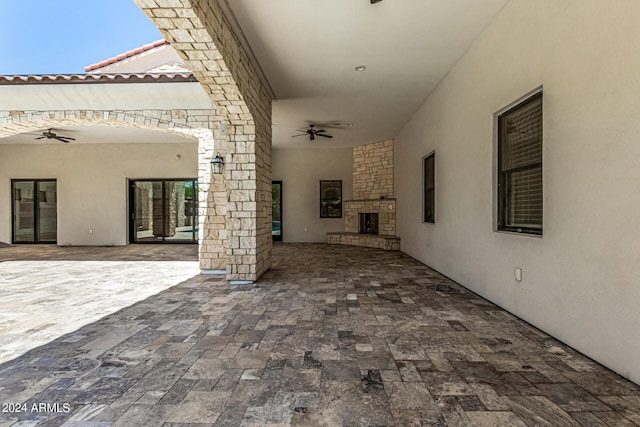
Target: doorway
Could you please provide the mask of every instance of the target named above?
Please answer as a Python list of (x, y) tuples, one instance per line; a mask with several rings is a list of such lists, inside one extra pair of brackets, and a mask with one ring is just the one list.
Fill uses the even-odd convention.
[(282, 241), (283, 237), (283, 233), (282, 220), (283, 216), (282, 213), (282, 200), (283, 202), (282, 193), (282, 181), (272, 181), (272, 241)]
[(12, 209), (12, 243), (57, 243), (57, 182), (53, 179), (15, 179), (11, 181), (13, 198)]
[(154, 179), (152, 180), (130, 180), (129, 194), (130, 206), (130, 242), (135, 243), (198, 243), (198, 182), (194, 179)]

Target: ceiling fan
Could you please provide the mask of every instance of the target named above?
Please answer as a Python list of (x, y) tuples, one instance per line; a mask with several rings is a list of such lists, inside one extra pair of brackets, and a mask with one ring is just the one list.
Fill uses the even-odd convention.
[(315, 140), (315, 137), (318, 136), (328, 138), (333, 138), (333, 136), (331, 135), (326, 134), (327, 131), (323, 129), (319, 130), (314, 129), (314, 124), (310, 124), (308, 129), (298, 129), (299, 132), (303, 132), (303, 133), (296, 135), (291, 136), (294, 137), (309, 135), (309, 140), (311, 141)]
[(46, 138), (49, 139), (55, 139), (63, 142), (64, 143), (68, 143), (75, 140), (75, 138), (70, 137), (60, 136), (55, 133), (54, 133), (52, 128), (42, 132), (42, 136), (33, 139), (37, 140)]

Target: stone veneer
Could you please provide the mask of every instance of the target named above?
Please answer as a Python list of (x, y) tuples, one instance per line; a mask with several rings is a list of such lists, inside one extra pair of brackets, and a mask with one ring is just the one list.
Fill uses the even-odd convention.
[(381, 198), (390, 199), (394, 197), (393, 166), (394, 168), (393, 149), (393, 140), (388, 140), (382, 142), (374, 143), (353, 148), (353, 199), (358, 200), (381, 199)]
[(226, 212), (226, 228), (206, 220), (204, 227), (205, 233), (220, 235), (220, 241), (202, 249), (207, 257), (210, 251), (219, 251), (221, 241), (225, 241), (227, 279), (255, 281), (270, 267), (272, 246), (271, 233), (271, 104), (272, 96), (269, 88), (261, 79), (217, 0), (134, 0), (176, 50), (219, 108), (227, 130), (219, 127), (215, 138), (224, 140), (224, 149), (219, 150), (225, 157), (225, 177), (211, 186), (206, 207)]
[[(400, 250), (400, 239), (395, 236), (396, 230), (396, 202), (394, 198), (393, 175), (393, 139), (381, 142), (369, 144), (353, 148), (353, 200), (344, 201), (345, 233), (327, 233), (327, 240), (328, 244), (341, 244), (379, 248), (387, 250)], [(378, 235), (358, 234), (359, 213), (378, 213)]]

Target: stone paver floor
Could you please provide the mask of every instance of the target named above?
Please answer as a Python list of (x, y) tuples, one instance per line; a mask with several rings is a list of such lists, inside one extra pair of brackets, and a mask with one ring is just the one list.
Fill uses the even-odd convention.
[(556, 425), (615, 426), (640, 425), (640, 388), (401, 253), (343, 246), (275, 244), (273, 268), (254, 286), (231, 286), (220, 278), (204, 275), (196, 276), (0, 366), (0, 425), (101, 426), (185, 426), (189, 425), (238, 426), (290, 425), (311, 426), (519, 426)]
[[(144, 245), (134, 245), (126, 247), (58, 247), (54, 245), (0, 246), (0, 363), (14, 358), (29, 350), (68, 333), (177, 284), (200, 273), (198, 265), (196, 245), (173, 245), (168, 247)], [(77, 339), (71, 335), (67, 340)]]

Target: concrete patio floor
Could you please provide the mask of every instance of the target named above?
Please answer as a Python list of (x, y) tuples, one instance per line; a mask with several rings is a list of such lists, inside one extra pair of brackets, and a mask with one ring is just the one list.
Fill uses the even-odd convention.
[(198, 275), (0, 365), (0, 425), (101, 426), (207, 425), (228, 426), (298, 425), (303, 426), (435, 426), (640, 425), (640, 388), (401, 253), (362, 248), (316, 244), (278, 244), (274, 246), (274, 267), (254, 286), (231, 286), (218, 276)]

